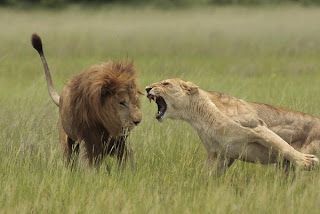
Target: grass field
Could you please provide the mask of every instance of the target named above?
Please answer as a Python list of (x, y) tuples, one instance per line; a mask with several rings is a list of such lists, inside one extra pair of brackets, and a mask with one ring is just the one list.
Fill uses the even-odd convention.
[[(112, 158), (106, 159), (99, 170), (79, 167), (72, 171), (65, 167), (58, 142), (57, 121), (58, 111), (47, 94), (44, 76), (38, 55), (30, 46), (30, 34), (37, 31), (43, 38), (46, 53), (57, 88), (61, 90), (62, 86), (72, 75), (93, 64), (110, 59), (133, 59), (139, 72), (139, 84), (142, 89), (148, 84), (165, 78), (176, 77), (191, 80), (205, 89), (221, 91), (244, 99), (282, 106), (320, 116), (320, 30), (319, 26), (320, 8), (303, 8), (290, 6), (277, 8), (273, 7), (249, 8), (227, 7), (161, 11), (154, 9), (107, 8), (91, 9), (72, 8), (56, 11), (0, 9), (0, 209), (0, 213), (286, 213), (320, 213), (320, 171), (298, 172), (295, 180), (288, 179), (272, 166), (264, 166), (238, 162), (222, 177), (207, 177), (203, 170), (203, 163), (206, 158), (205, 151), (196, 134), (188, 125), (177, 121), (167, 121), (159, 124), (154, 118), (155, 106), (142, 97), (143, 122), (131, 134), (130, 141), (135, 152), (137, 168), (134, 173), (128, 169), (120, 171), (115, 167), (115, 162)], [(107, 164), (113, 166), (109, 173), (106, 169)]]

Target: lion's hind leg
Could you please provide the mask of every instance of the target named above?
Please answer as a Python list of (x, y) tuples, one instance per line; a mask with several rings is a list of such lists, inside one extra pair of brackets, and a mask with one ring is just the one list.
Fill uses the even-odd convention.
[(60, 142), (62, 146), (63, 152), (66, 162), (67, 165), (72, 164), (77, 157), (78, 157), (79, 153), (79, 144), (77, 143), (68, 136), (66, 135), (67, 136), (60, 137)]
[(66, 160), (67, 165), (69, 164), (71, 160), (72, 150), (72, 142), (71, 140), (65, 132), (61, 125), (59, 132), (59, 136), (60, 144), (62, 148), (65, 160)]
[(60, 119), (58, 124), (59, 126), (59, 138), (60, 144), (62, 148), (64, 157), (67, 165), (69, 165), (73, 158), (73, 154), (78, 155), (79, 153), (79, 144), (70, 137), (68, 136), (63, 127), (61, 123), (61, 121)]

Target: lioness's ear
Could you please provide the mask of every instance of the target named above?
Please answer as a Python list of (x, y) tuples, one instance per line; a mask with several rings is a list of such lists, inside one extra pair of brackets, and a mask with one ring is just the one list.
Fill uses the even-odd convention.
[(188, 93), (186, 94), (192, 95), (196, 93), (198, 93), (198, 86), (191, 82), (185, 82), (181, 83), (181, 85), (182, 89), (186, 91)]

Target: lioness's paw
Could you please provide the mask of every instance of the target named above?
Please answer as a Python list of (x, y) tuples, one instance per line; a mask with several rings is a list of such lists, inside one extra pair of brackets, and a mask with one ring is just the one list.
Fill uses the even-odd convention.
[(302, 154), (302, 158), (300, 160), (296, 161), (297, 166), (300, 167), (301, 167), (306, 170), (312, 170), (315, 166), (319, 165), (319, 160), (315, 155), (307, 154)]

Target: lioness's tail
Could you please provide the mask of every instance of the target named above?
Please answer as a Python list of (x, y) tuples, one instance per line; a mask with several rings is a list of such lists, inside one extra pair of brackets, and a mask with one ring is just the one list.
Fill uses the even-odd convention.
[(32, 45), (34, 49), (36, 49), (39, 54), (44, 68), (46, 80), (47, 82), (47, 86), (49, 94), (53, 101), (58, 107), (59, 105), (59, 101), (60, 97), (59, 95), (54, 88), (49, 68), (45, 57), (43, 51), (42, 42), (40, 36), (36, 34), (32, 34), (31, 39)]

